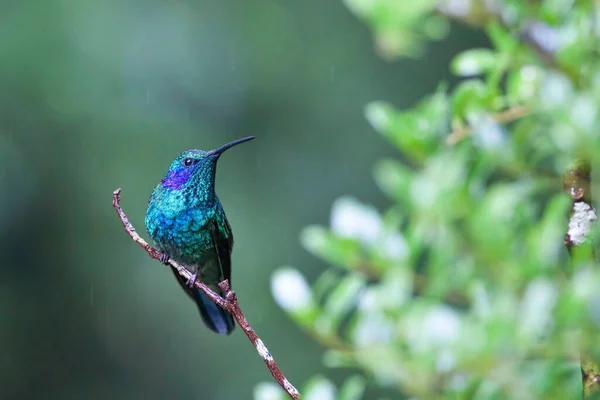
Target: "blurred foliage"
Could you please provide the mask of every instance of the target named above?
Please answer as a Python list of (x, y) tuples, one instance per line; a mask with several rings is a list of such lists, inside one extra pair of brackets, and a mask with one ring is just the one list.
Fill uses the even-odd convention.
[[(591, 255), (570, 257), (563, 243), (572, 199), (561, 190), (562, 175), (574, 158), (593, 159), (600, 150), (598, 130), (600, 123), (600, 3), (591, 1), (402, 2), (391, 0), (346, 0), (348, 7), (371, 27), (379, 51), (384, 57), (423, 56), (427, 41), (443, 38), (452, 20), (478, 26), (489, 38), (491, 47), (469, 48), (455, 55), (448, 68), (461, 79), (456, 85), (440, 84), (435, 92), (407, 110), (399, 110), (387, 101), (367, 104), (365, 115), (371, 126), (402, 154), (403, 162), (390, 157), (377, 162), (372, 175), (392, 204), (382, 211), (351, 196), (340, 197), (333, 205), (329, 226), (308, 226), (299, 235), (305, 249), (330, 266), (311, 285), (294, 267), (284, 266), (272, 275), (273, 297), (302, 330), (327, 349), (322, 361), (328, 368), (346, 368), (361, 372), (337, 386), (320, 375), (299, 388), (306, 399), (333, 400), (376, 398), (368, 394), (384, 387), (387, 398), (436, 399), (570, 399), (582, 397), (580, 350), (598, 357), (597, 334), (600, 324), (600, 274)], [(255, 400), (285, 399), (281, 391), (269, 383), (256, 386)]]

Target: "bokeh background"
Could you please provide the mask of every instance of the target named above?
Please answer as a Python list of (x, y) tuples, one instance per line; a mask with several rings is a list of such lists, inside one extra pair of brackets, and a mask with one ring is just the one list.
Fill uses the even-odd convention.
[[(0, 399), (151, 399), (174, 398), (228, 399), (249, 398), (256, 383), (269, 379), (269, 372), (239, 329), (230, 337), (215, 336), (202, 325), (196, 310), (165, 267), (150, 258), (127, 237), (111, 206), (112, 191), (121, 186), (125, 212), (146, 238), (143, 221), (149, 195), (177, 153), (189, 148), (210, 149), (242, 136), (255, 135), (257, 139), (226, 154), (219, 163), (217, 189), (237, 238), (233, 258), (233, 283), (246, 316), (268, 346), (291, 381), (300, 383), (324, 370), (321, 363), (322, 349), (300, 331), (274, 302), (269, 289), (272, 270), (287, 263), (298, 265), (309, 279), (322, 271), (323, 265), (303, 250), (298, 241), (299, 230), (309, 223), (327, 224), (332, 200), (348, 193), (382, 208), (389, 204), (372, 182), (372, 163), (383, 156), (399, 156), (370, 127), (364, 117), (365, 103), (383, 99), (403, 109), (434, 89), (439, 80), (452, 80), (446, 66), (453, 55), (462, 49), (485, 44), (484, 37), (463, 27), (452, 26), (448, 39), (429, 47), (422, 59), (388, 62), (376, 54), (369, 29), (339, 1), (299, 0), (107, 1), (2, 1), (0, 5), (0, 267)], [(353, 371), (328, 371), (328, 376), (337, 383)]]

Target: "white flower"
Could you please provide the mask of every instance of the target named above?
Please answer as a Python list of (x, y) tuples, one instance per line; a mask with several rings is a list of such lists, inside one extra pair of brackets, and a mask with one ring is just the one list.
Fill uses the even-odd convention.
[(379, 238), (383, 230), (383, 222), (379, 214), (375, 208), (371, 206), (367, 206), (350, 197), (342, 197), (334, 202), (330, 222), (332, 232), (340, 237), (353, 238), (371, 244), (375, 243)]
[(271, 282), (271, 290), (274, 298), (278, 305), (285, 310), (292, 313), (304, 310), (311, 306), (312, 300), (312, 295), (311, 290), (303, 276), (297, 270), (290, 267), (284, 267), (274, 272)]
[(335, 400), (337, 390), (335, 386), (328, 380), (324, 379), (320, 379), (318, 382), (311, 386), (307, 393), (304, 394), (304, 400)]
[(494, 121), (494, 119), (488, 114), (480, 115), (482, 114), (474, 114), (469, 117), (469, 121), (474, 128), (474, 132), (473, 139), (476, 144), (477, 145), (485, 149), (499, 149), (505, 144), (505, 134), (502, 127)]
[(401, 261), (406, 259), (408, 255), (409, 251), (409, 247), (404, 237), (398, 232), (391, 232), (393, 233), (386, 234), (382, 240), (381, 245), (382, 250), (386, 257), (390, 259), (390, 260)]
[(364, 347), (374, 345), (384, 345), (389, 343), (392, 339), (394, 330), (392, 324), (385, 318), (384, 314), (376, 310), (375, 310), (362, 314), (359, 322), (353, 334), (354, 343), (359, 347)]
[(467, 16), (472, 6), (470, 0), (444, 0), (439, 3), (438, 7), (440, 11), (447, 15), (450, 15), (458, 18)]
[(282, 389), (276, 384), (272, 382), (262, 382), (255, 386), (254, 391), (254, 396), (253, 396), (255, 400), (282, 400), (284, 394)]
[(553, 73), (549, 73), (544, 77), (540, 91), (540, 102), (546, 107), (552, 109), (563, 107), (565, 104), (569, 104), (569, 100), (571, 96), (572, 88), (568, 79), (561, 75)]
[(459, 339), (461, 328), (461, 321), (458, 313), (448, 306), (442, 305), (436, 305), (423, 312), (416, 313), (409, 318), (406, 322), (406, 333), (408, 341), (416, 351), (427, 351), (442, 348), (455, 342)]
[(432, 344), (439, 345), (445, 345), (455, 342), (459, 336), (461, 326), (461, 322), (456, 312), (447, 306), (440, 305), (431, 309), (425, 316), (423, 323), (423, 333)]

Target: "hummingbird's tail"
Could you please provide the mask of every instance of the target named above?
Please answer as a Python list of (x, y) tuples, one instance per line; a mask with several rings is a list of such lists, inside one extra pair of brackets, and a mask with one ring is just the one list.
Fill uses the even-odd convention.
[[(228, 311), (224, 310), (216, 304), (201, 290), (195, 287), (191, 288), (186, 284), (187, 280), (180, 275), (176, 270), (171, 269), (177, 280), (186, 292), (194, 301), (196, 303), (201, 315), (202, 319), (207, 327), (218, 334), (230, 334), (233, 330), (235, 326), (233, 317)], [(212, 287), (211, 288), (216, 292), (222, 295), (220, 288), (218, 286)]]
[(194, 288), (194, 297), (203, 320), (206, 325), (213, 331), (219, 334), (230, 334), (233, 330), (235, 325), (234, 320), (231, 314), (216, 304), (203, 292), (199, 288)]

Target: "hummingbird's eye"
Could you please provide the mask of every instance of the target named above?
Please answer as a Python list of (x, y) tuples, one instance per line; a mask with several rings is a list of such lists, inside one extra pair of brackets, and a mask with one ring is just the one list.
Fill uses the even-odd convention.
[(186, 158), (185, 160), (184, 158), (183, 165), (186, 167), (188, 167), (194, 164), (194, 160), (191, 158)]

